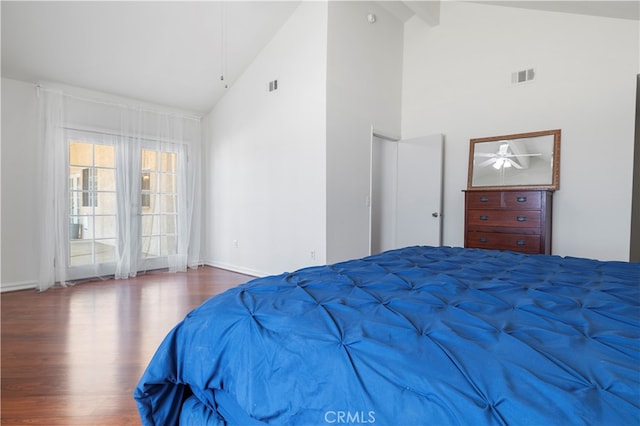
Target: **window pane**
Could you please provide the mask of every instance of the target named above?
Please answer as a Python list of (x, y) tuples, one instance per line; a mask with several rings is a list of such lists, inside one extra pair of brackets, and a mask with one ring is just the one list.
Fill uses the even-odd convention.
[(142, 150), (141, 161), (141, 166), (142, 170), (147, 171), (153, 171), (158, 169), (157, 164), (157, 160), (158, 154), (156, 151), (146, 150)]
[(97, 190), (104, 191), (115, 191), (115, 169), (95, 169)]
[(96, 144), (94, 146), (95, 166), (100, 167), (115, 168), (115, 147), (111, 145), (102, 145)]
[(71, 188), (80, 189), (82, 188), (82, 183), (81, 183), (83, 167), (70, 166), (69, 171), (69, 178), (70, 186)]
[(69, 200), (69, 204), (70, 214), (75, 215), (80, 214), (80, 209), (82, 201), (82, 193), (78, 191), (74, 191), (72, 190), (70, 191)]
[(153, 222), (152, 216), (148, 215), (143, 215), (141, 219), (141, 236), (147, 236), (151, 235), (152, 230)]
[(153, 257), (160, 255), (159, 243), (160, 245), (160, 237), (153, 236), (155, 237), (142, 237), (142, 257)]
[(156, 173), (150, 172), (149, 174), (148, 172), (149, 178), (149, 191), (153, 192), (157, 192), (159, 191), (158, 184), (158, 174)]
[(82, 197), (81, 207), (95, 207), (97, 203), (95, 191), (98, 189), (97, 169), (87, 167), (81, 169), (77, 180), (72, 175), (70, 179), (75, 186), (74, 180), (78, 182), (78, 189), (83, 190)]
[(142, 193), (141, 196), (141, 206), (143, 209), (147, 209), (150, 208), (151, 204), (151, 199), (150, 194), (146, 193)]
[(143, 204), (143, 214), (149, 214), (157, 212), (159, 209), (158, 205), (159, 199), (156, 195), (152, 194), (141, 194), (144, 195), (143, 200), (146, 204)]
[(144, 191), (150, 191), (151, 187), (150, 183), (151, 175), (149, 172), (142, 172), (141, 177), (141, 190)]
[(75, 141), (71, 141), (69, 145), (69, 164), (79, 166), (91, 166), (93, 163), (93, 144), (84, 142)]
[(95, 263), (116, 262), (116, 239), (100, 239), (100, 240), (96, 240), (94, 245), (95, 249)]
[(93, 216), (79, 216), (78, 221), (81, 225), (81, 238), (85, 240), (89, 240), (94, 238), (94, 229), (95, 231)]
[(93, 263), (93, 240), (86, 241), (82, 240), (74, 240), (70, 242), (69, 265), (71, 266), (75, 266), (91, 264)]
[(95, 216), (95, 234), (94, 238), (115, 238), (116, 234), (116, 220), (115, 216)]
[(78, 217), (71, 217), (69, 224), (69, 239), (72, 240), (77, 240), (82, 239), (82, 224), (79, 219)]
[(176, 211), (176, 197), (173, 195), (162, 195), (161, 198), (162, 213), (175, 213)]
[(162, 166), (161, 171), (166, 172), (175, 172), (176, 170), (176, 154), (174, 153), (163, 152), (162, 155)]
[(97, 200), (97, 206), (94, 212), (96, 214), (101, 214), (116, 215), (116, 192), (96, 192)]
[(142, 228), (141, 233), (143, 236), (160, 235), (160, 225), (159, 216), (155, 215), (142, 215)]
[(175, 249), (175, 237), (171, 236), (165, 236), (161, 238), (161, 255), (168, 255), (175, 254), (176, 250)]
[(161, 177), (161, 192), (168, 193), (172, 193), (176, 192), (176, 175), (174, 174), (162, 174)]
[(175, 234), (176, 232), (176, 226), (177, 216), (175, 215), (166, 215), (162, 216), (162, 234)]

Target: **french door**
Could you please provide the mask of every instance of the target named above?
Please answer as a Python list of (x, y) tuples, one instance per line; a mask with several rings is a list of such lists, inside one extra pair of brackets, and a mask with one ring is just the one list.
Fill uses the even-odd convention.
[(146, 265), (144, 269), (151, 269), (165, 267), (167, 257), (175, 254), (177, 245), (178, 209), (178, 182), (177, 169), (178, 153), (156, 149), (143, 149), (141, 155), (140, 225), (140, 250), (139, 255)]
[(91, 277), (113, 275), (118, 265), (127, 256), (126, 262), (132, 263), (135, 271), (167, 267), (168, 256), (175, 255), (178, 241), (178, 213), (180, 151), (172, 144), (160, 144), (153, 141), (136, 144), (136, 151), (131, 155), (119, 155), (118, 150), (123, 148), (115, 135), (73, 130), (67, 132), (68, 150), (68, 212), (69, 232), (67, 238), (67, 273), (69, 279), (74, 280)]

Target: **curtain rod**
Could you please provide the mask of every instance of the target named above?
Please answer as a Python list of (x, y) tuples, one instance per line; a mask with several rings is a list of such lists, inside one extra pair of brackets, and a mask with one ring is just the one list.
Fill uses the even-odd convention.
[[(68, 124), (66, 124), (61, 127), (65, 130), (74, 132), (89, 133), (108, 136), (119, 137), (123, 136), (123, 135), (114, 131), (85, 128)], [(190, 144), (183, 141), (164, 138), (153, 138), (147, 135), (145, 135), (135, 138), (144, 141), (162, 144), (184, 145), (188, 145)]]
[(58, 93), (65, 97), (71, 98), (87, 102), (123, 108), (134, 108), (139, 111), (159, 114), (172, 115), (182, 118), (201, 121), (203, 117), (199, 115), (187, 114), (176, 112), (171, 112), (131, 105), (128, 105), (124, 103), (89, 98), (71, 94), (65, 92), (61, 89), (54, 89), (46, 87), (40, 84), (35, 84), (38, 98), (41, 89), (42, 90), (53, 93)]

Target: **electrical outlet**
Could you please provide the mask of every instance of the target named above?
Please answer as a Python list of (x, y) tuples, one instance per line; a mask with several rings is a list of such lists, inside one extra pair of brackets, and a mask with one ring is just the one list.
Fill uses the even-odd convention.
[(311, 251), (310, 252), (310, 256), (311, 260), (316, 260), (316, 252), (317, 251), (313, 250)]
[(239, 244), (237, 239), (235, 239), (234, 241), (233, 239), (233, 244), (234, 248), (239, 248)]

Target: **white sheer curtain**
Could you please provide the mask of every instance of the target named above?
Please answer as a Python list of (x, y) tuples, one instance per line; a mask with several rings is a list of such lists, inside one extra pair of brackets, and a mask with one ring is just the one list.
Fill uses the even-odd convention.
[[(154, 110), (120, 101), (100, 100), (44, 88), (39, 91), (40, 115), (40, 153), (41, 187), (39, 193), (41, 203), (40, 220), (41, 256), (38, 289), (44, 290), (56, 284), (66, 285), (70, 280), (112, 275), (118, 278), (134, 277), (140, 271), (167, 267), (171, 272), (184, 271), (189, 267), (197, 267), (200, 254), (201, 192), (200, 185), (201, 129), (200, 117), (178, 113)], [(70, 192), (70, 139), (87, 141), (114, 148), (114, 191), (116, 201), (114, 209), (115, 245), (112, 249), (113, 255), (108, 261), (95, 260), (77, 267), (70, 260)], [(144, 178), (155, 180), (145, 199), (141, 182)], [(95, 229), (88, 233), (95, 237)]]
[(38, 285), (38, 290), (44, 290), (59, 282), (64, 285), (67, 279), (65, 263), (58, 260), (67, 258), (67, 246), (65, 242), (66, 234), (63, 226), (67, 223), (65, 204), (67, 187), (66, 170), (66, 149), (63, 126), (64, 118), (63, 96), (61, 92), (45, 90), (38, 90), (39, 96), (39, 119), (40, 127), (39, 132), (40, 142), (39, 159), (39, 169), (42, 174), (40, 179), (41, 185), (37, 193), (40, 203), (40, 210), (38, 215), (40, 222), (40, 263)]

